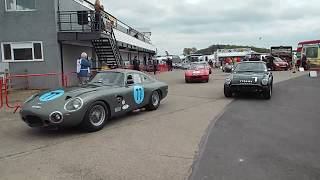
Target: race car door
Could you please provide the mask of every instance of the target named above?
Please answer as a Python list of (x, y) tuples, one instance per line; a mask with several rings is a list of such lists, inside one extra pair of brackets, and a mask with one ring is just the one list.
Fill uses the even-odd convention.
[(128, 105), (129, 105), (131, 110), (133, 110), (141, 108), (145, 106), (146, 104), (146, 98), (145, 98), (148, 93), (146, 93), (146, 90), (141, 77), (140, 73), (128, 73), (126, 79), (128, 91), (126, 92), (128, 92), (125, 97), (127, 100)]

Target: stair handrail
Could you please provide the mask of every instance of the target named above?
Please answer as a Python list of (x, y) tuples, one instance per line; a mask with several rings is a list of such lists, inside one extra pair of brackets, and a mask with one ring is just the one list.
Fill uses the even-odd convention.
[(112, 41), (111, 39), (110, 43), (112, 47), (114, 52), (115, 52), (115, 56), (116, 58), (115, 57), (117, 64), (117, 66), (122, 68), (123, 66), (123, 62), (122, 57), (120, 53), (118, 45), (118, 41), (116, 39), (113, 28), (111, 25), (111, 37)]

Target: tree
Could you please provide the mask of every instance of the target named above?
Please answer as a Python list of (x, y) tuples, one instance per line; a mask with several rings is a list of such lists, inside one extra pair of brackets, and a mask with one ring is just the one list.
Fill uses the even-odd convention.
[(190, 48), (184, 48), (183, 52), (183, 56), (184, 54), (186, 56), (197, 52), (197, 49), (194, 47)]
[(193, 47), (192, 49), (191, 47), (191, 54), (196, 53), (197, 52), (197, 48)]

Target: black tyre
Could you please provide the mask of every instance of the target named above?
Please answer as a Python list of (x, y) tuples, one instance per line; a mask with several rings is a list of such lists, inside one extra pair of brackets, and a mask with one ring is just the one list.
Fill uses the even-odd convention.
[(185, 79), (186, 84), (187, 83), (189, 83), (191, 82), (187, 79)]
[(233, 94), (231, 90), (229, 89), (231, 88), (225, 87), (224, 88), (224, 93), (225, 97), (229, 98), (232, 97), (232, 93)]
[(263, 94), (264, 99), (268, 99), (266, 100), (271, 99), (272, 95), (272, 86), (270, 86), (267, 88), (268, 89), (264, 91)]
[(103, 129), (103, 128), (108, 120), (109, 116), (109, 111), (107, 107), (104, 102), (98, 101), (97, 101), (90, 106), (87, 111), (85, 117), (80, 125), (80, 128), (85, 131), (88, 132), (95, 132), (100, 130)]
[(161, 96), (160, 98), (160, 93), (158, 91), (154, 91), (151, 96), (150, 99), (148, 106), (147, 107), (146, 106), (147, 110), (152, 111), (158, 109), (159, 105), (160, 107)]

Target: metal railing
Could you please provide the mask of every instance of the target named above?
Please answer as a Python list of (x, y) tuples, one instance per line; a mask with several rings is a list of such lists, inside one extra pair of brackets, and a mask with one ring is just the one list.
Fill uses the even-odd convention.
[(88, 32), (97, 31), (101, 32), (104, 28), (104, 20), (100, 14), (97, 14), (93, 11), (59, 11), (58, 14), (58, 21), (59, 31), (66, 32)]
[(59, 30), (62, 31), (76, 31), (89, 32), (96, 23), (100, 24), (99, 28), (103, 28), (103, 23), (107, 24), (106, 23), (107, 21), (111, 23), (113, 28), (138, 39), (144, 42), (151, 44), (151, 41), (149, 37), (128, 25), (107, 12), (105, 11), (101, 11), (100, 14), (103, 21), (101, 22), (95, 18), (96, 14), (94, 11), (94, 4), (86, 0), (82, 1), (85, 2), (87, 6), (88, 6), (93, 10), (84, 11), (58, 11), (58, 18)]

